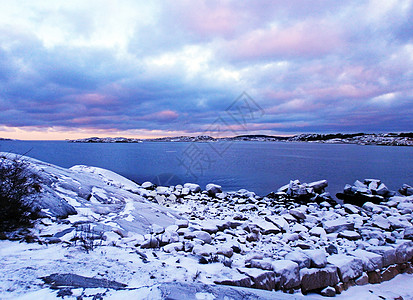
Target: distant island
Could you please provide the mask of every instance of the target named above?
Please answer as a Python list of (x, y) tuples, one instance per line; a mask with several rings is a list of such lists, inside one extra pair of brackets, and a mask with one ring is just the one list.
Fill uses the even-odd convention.
[(113, 138), (109, 137), (104, 138), (94, 137), (73, 140), (69, 140), (69, 142), (78, 143), (131, 143), (154, 142), (208, 142), (231, 141), (249, 141), (272, 142), (308, 142), (319, 143), (342, 144), (374, 145), (393, 146), (413, 146), (413, 132), (407, 133), (385, 133), (373, 134), (360, 133), (344, 134), (340, 133), (334, 134), (302, 134), (289, 137), (282, 136), (260, 135), (241, 135), (233, 137), (216, 138), (206, 135), (201, 135), (192, 137), (190, 136), (165, 137), (152, 139), (142, 139), (118, 137)]

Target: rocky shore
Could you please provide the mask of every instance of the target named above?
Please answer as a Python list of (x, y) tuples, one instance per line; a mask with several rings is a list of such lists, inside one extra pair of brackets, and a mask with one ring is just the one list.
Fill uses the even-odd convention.
[[(172, 282), (197, 285), (203, 284), (208, 294), (214, 295), (213, 287), (218, 285), (224, 288), (241, 287), (271, 291), (260, 295), (261, 299), (274, 299), (284, 292), (284, 300), (290, 294), (311, 297), (314, 293), (329, 296), (344, 293), (353, 286), (386, 281), (401, 273), (413, 274), (413, 188), (406, 184), (398, 192), (390, 191), (380, 180), (366, 179), (344, 187), (342, 195), (343, 203), (337, 203), (326, 191), (329, 182), (322, 180), (306, 184), (295, 180), (264, 197), (247, 190), (226, 192), (217, 184), (208, 184), (204, 189), (193, 183), (165, 187), (146, 182), (139, 185), (110, 171), (81, 165), (65, 169), (28, 158), (33, 171), (41, 177), (41, 192), (36, 204), (42, 209), (43, 217), (30, 232), (17, 233), (7, 238), (26, 242), (0, 241), (2, 266), (4, 271), (1, 276), (0, 295), (19, 295), (44, 289), (51, 285), (50, 278), (63, 278), (63, 283), (55, 288), (68, 297), (78, 297), (91, 289), (102, 288), (102, 296), (140, 289), (151, 296), (158, 285)], [(74, 278), (83, 278), (84, 286), (74, 285)], [(38, 257), (30, 261), (24, 256)], [(108, 287), (108, 282), (119, 289)]]
[(187, 136), (167, 137), (152, 139), (136, 139), (119, 137), (115, 138), (102, 138), (94, 137), (74, 140), (70, 140), (70, 142), (81, 143), (126, 143), (149, 142), (197, 142), (242, 141), (276, 142), (313, 142), (320, 143), (343, 144), (373, 145), (392, 146), (413, 146), (413, 133), (394, 133), (372, 134), (357, 133), (355, 134), (302, 134), (290, 137), (262, 135), (242, 135), (233, 137), (215, 138), (206, 135), (194, 136), (195, 137)]

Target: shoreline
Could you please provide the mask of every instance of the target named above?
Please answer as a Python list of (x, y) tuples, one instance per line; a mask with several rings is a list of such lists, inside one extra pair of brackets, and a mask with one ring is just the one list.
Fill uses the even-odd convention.
[[(357, 181), (345, 189), (346, 196), (355, 195), (354, 201), (366, 201), (361, 205), (347, 204), (335, 204), (324, 192), (327, 182), (323, 180), (306, 184), (295, 181), (281, 188), (270, 197), (261, 197), (250, 191), (223, 192), (221, 187), (210, 183), (203, 190), (198, 184), (186, 184), (182, 186), (164, 187), (145, 182), (139, 185), (113, 172), (95, 167), (77, 166), (67, 169), (27, 158), (31, 166), (42, 178), (42, 193), (37, 203), (43, 207), (44, 216), (30, 232), (19, 238), (27, 241), (29, 235), (32, 242), (2, 241), (1, 257), (4, 267), (0, 288), (0, 294), (17, 296), (46, 289), (50, 286), (39, 279), (54, 274), (74, 274), (85, 277), (116, 281), (136, 290), (173, 281), (180, 283), (212, 285), (231, 292), (231, 286), (248, 287), (243, 292), (255, 292), (251, 289), (284, 291), (310, 300), (314, 292), (329, 295), (341, 293), (345, 295), (354, 286), (384, 282), (400, 274), (413, 272), (413, 198), (407, 185), (403, 187), (407, 195), (398, 195), (387, 189), (384, 184), (376, 180)], [(78, 235), (84, 233), (88, 230), (90, 238), (96, 235), (98, 239), (90, 240), (92, 248), (86, 251), (80, 242), (72, 239)], [(65, 284), (65, 288), (77, 296), (80, 288)], [(118, 291), (110, 289), (110, 295), (128, 295), (128, 290)], [(64, 287), (57, 285), (57, 292), (47, 292), (54, 295)], [(93, 293), (92, 288), (88, 285), (85, 289)], [(28, 261), (28, 256), (36, 259)]]

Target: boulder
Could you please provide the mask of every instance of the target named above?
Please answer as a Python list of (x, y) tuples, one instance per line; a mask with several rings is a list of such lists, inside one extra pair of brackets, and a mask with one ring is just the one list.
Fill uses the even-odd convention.
[(308, 269), (310, 268), (305, 268), (300, 270), (301, 284), (301, 289), (304, 294), (310, 291), (336, 285), (340, 281), (337, 272), (337, 267), (330, 265), (323, 268), (314, 268)]
[(206, 185), (206, 190), (210, 196), (214, 196), (219, 193), (222, 193), (222, 187), (219, 185), (213, 184), (211, 183)]
[(141, 187), (145, 189), (152, 189), (154, 188), (154, 184), (148, 181), (147, 181), (143, 183), (142, 183)]
[(321, 194), (328, 185), (328, 181), (326, 180), (321, 180), (319, 181), (318, 181), (310, 183), (307, 185), (308, 187), (313, 189), (315, 193)]
[(349, 254), (358, 258), (362, 261), (363, 270), (367, 272), (371, 272), (377, 269), (381, 269), (383, 266), (383, 260), (382, 256), (376, 253), (375, 253), (360, 249), (356, 249), (356, 250), (349, 252)]
[(345, 283), (352, 279), (359, 277), (363, 271), (363, 264), (361, 259), (353, 256), (348, 256), (344, 254), (334, 254), (327, 258), (327, 262), (337, 267), (337, 270), (340, 280)]
[(208, 232), (199, 230), (197, 231), (192, 232), (192, 233), (195, 238), (199, 239), (208, 244), (210, 244), (212, 240), (212, 238), (210, 234)]
[(297, 263), (289, 260), (277, 260), (273, 262), (272, 263), (272, 268), (275, 273), (277, 277), (280, 277), (280, 284), (281, 288), (287, 289), (291, 289), (299, 286), (301, 281), (300, 282), (300, 278), (299, 267)]
[(297, 219), (299, 220), (303, 220), (307, 217), (302, 212), (296, 209), (292, 209), (288, 212)]
[(309, 268), (311, 263), (311, 261), (309, 257), (301, 251), (299, 250), (294, 250), (286, 255), (285, 258), (287, 260), (293, 261), (293, 262), (297, 263), (300, 269), (303, 268)]
[(327, 287), (320, 291), (320, 293), (322, 296), (329, 297), (335, 297), (336, 295), (336, 291), (334, 287), (329, 287), (331, 286)]
[(367, 251), (375, 253), (381, 255), (383, 259), (383, 266), (386, 267), (388, 266), (396, 263), (396, 249), (392, 247), (388, 246), (373, 246), (368, 248), (367, 247)]
[(326, 266), (327, 262), (326, 253), (324, 249), (318, 249), (314, 250), (303, 250), (304, 254), (306, 254), (310, 259), (310, 267), (317, 268), (323, 268)]
[(407, 196), (409, 196), (413, 195), (413, 187), (410, 186), (406, 184), (403, 184), (402, 188), (399, 189), (400, 194)]
[(242, 287), (251, 288), (254, 283), (249, 276), (240, 273), (235, 271), (233, 272), (228, 271), (221, 273), (217, 274), (217, 276), (214, 281), (215, 284), (221, 285), (225, 285)]
[(168, 253), (172, 253), (178, 251), (182, 251), (184, 249), (184, 245), (180, 242), (176, 242), (164, 246), (163, 249), (164, 251)]
[[(185, 188), (189, 189), (190, 192), (195, 193), (200, 192), (201, 190), (200, 186), (197, 184), (189, 183), (185, 183), (184, 186), (184, 190)], [(182, 189), (182, 191), (181, 194), (183, 191)]]
[(354, 231), (347, 230), (343, 230), (345, 231), (339, 232), (338, 237), (340, 238), (344, 238), (350, 240), (356, 240), (361, 239), (361, 235), (358, 233)]
[(261, 289), (266, 290), (270, 290), (279, 289), (279, 278), (276, 278), (275, 273), (271, 271), (261, 270), (262, 269), (248, 268), (237, 268), (238, 271), (243, 274), (248, 276), (253, 282), (253, 288)]
[(216, 253), (216, 248), (213, 246), (208, 244), (200, 245), (198, 244), (193, 247), (192, 252), (193, 254), (203, 256), (209, 256)]
[(353, 231), (354, 229), (354, 222), (352, 222), (348, 220), (345, 218), (340, 218), (338, 219), (332, 220), (324, 222), (323, 225), (324, 228), (327, 233), (338, 232), (345, 230), (349, 230)]
[(402, 263), (409, 262), (413, 257), (413, 242), (409, 240), (400, 240), (396, 245), (396, 262), (398, 263)]

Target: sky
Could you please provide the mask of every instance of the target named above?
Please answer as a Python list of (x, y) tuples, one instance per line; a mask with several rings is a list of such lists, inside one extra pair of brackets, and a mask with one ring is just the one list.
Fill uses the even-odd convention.
[(325, 0), (303, 1), (296, 0), (224, 1), (177, 0), (171, 1), (50, 0), (22, 1), (0, 0), (0, 137), (23, 139), (64, 139), (98, 136), (152, 137), (207, 134), (218, 137), (244, 134), (292, 135), (299, 133), (366, 132), (394, 132), (413, 131), (413, 0), (329, 1)]

